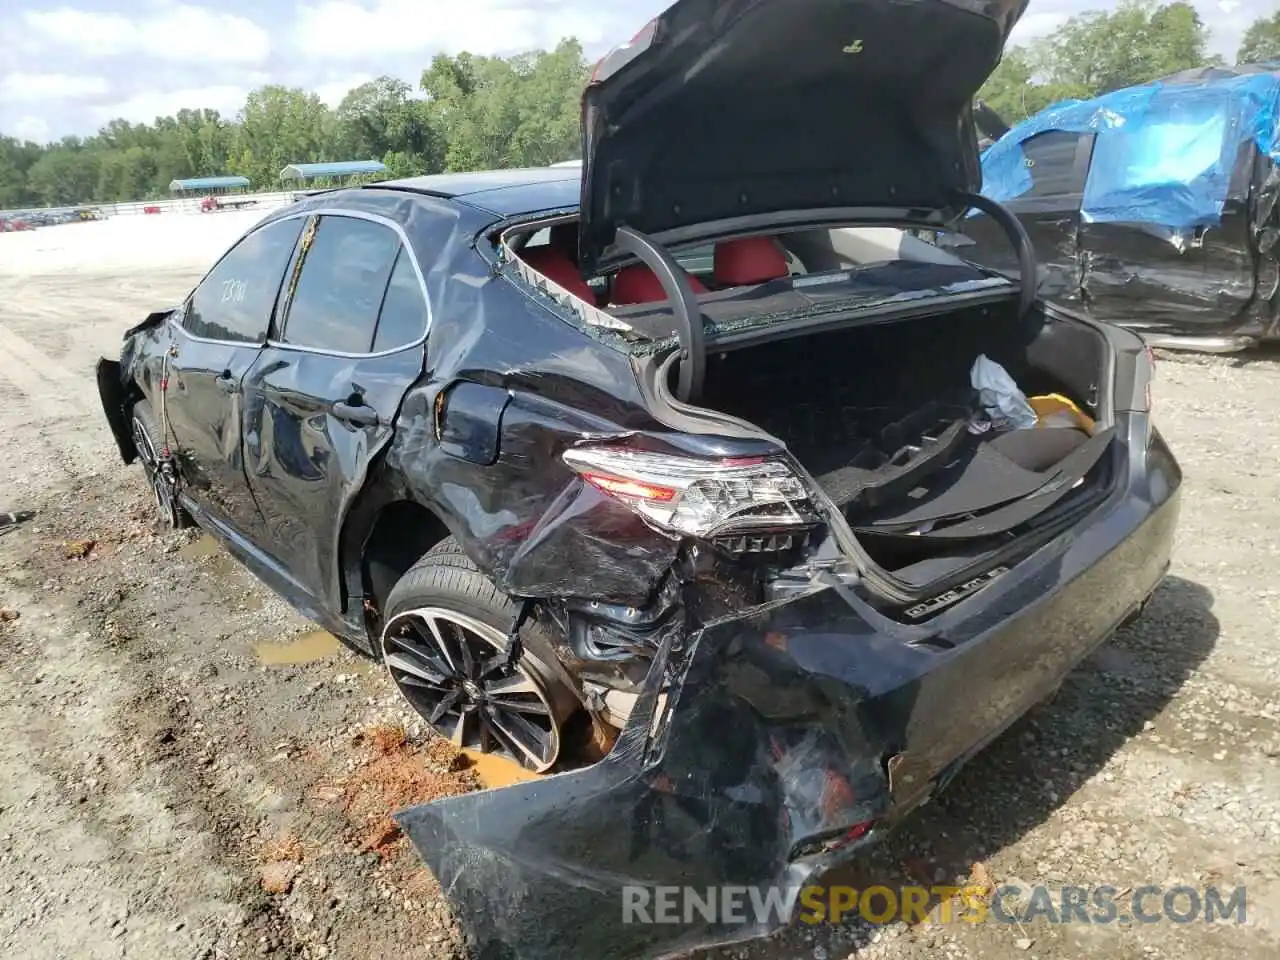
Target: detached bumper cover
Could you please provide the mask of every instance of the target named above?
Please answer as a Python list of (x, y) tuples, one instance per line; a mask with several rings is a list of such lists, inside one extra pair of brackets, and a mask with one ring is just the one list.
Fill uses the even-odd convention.
[(126, 409), (127, 398), (121, 375), (121, 363), (103, 358), (96, 364), (96, 380), (103, 411), (124, 464), (131, 464), (137, 456), (127, 418)]
[[(396, 818), (442, 884), (480, 960), (658, 957), (764, 935), (786, 924), (787, 911), (746, 909), (705, 918), (697, 912), (675, 924), (628, 922), (624, 887), (654, 888), (748, 888), (796, 890), (873, 839), (866, 822), (895, 819), (930, 796), (972, 755), (1047, 694), (1155, 590), (1167, 567), (1178, 513), (1178, 470), (1158, 436), (1147, 453), (1141, 489), (1113, 502), (1090, 525), (1060, 540), (935, 621), (944, 646), (910, 646), (881, 634), (833, 589), (824, 589), (709, 625), (682, 651), (665, 651), (655, 662), (644, 695), (611, 755), (591, 768), (520, 785), (437, 801), (400, 812)], [(662, 716), (654, 691), (665, 678), (668, 695)]]

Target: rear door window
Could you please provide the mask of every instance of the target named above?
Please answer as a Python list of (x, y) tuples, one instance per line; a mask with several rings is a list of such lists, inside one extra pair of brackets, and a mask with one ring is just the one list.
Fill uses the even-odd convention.
[(426, 330), (428, 315), (427, 306), (422, 287), (408, 251), (402, 245), (396, 259), (379, 315), (373, 346), (373, 352), (381, 352), (405, 346), (418, 340)]
[(224, 341), (254, 343), (264, 342), (274, 306), (281, 287), (283, 276), (302, 228), (304, 218), (292, 218), (269, 224), (248, 235), (226, 254), (193, 292), (182, 320), (183, 329), (195, 336)]
[(289, 304), (283, 335), (284, 343), (330, 352), (361, 354), (371, 350), (380, 310), (400, 245), (399, 235), (387, 225), (361, 218), (327, 215), (319, 218), (315, 235), (308, 248), (297, 285)]

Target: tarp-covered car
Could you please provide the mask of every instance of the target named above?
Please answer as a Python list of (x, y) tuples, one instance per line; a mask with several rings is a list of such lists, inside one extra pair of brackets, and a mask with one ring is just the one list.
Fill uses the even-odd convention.
[[(1014, 127), (983, 154), (983, 192), (1017, 214), (1035, 243), (1044, 296), (1078, 304), (1094, 317), (1138, 329), (1152, 345), (1232, 352), (1280, 334), (1280, 67), (1274, 64), (1189, 70), (1147, 85), (1123, 89), (1091, 100), (1058, 103)], [(979, 212), (964, 222), (963, 236), (950, 239), (962, 256), (1011, 271), (1017, 270), (1001, 227)]]
[(1003, 222), (1027, 272), (1034, 254), (1016, 220), (982, 197), (971, 99), (997, 61), (1023, 0), (682, 0), (598, 66), (584, 97), (583, 165), (421, 177), (317, 194), (271, 213), (228, 252), (179, 307), (153, 314), (128, 334), (120, 359), (99, 363), (101, 400), (124, 459), (141, 459), (163, 518), (197, 520), (306, 614), (384, 663), (409, 703), (458, 746), (502, 754), (547, 777), (403, 810), (398, 820), (439, 878), (480, 958), (646, 957), (761, 934), (784, 922), (785, 912), (695, 915), (680, 924), (627, 922), (625, 899), (664, 886), (755, 888), (767, 901), (880, 837), (1141, 608), (1166, 572), (1177, 521), (1181, 472), (1150, 417), (1151, 359), (1137, 335), (1041, 303), (1030, 288), (910, 236), (903, 228), (944, 229), (976, 202)]

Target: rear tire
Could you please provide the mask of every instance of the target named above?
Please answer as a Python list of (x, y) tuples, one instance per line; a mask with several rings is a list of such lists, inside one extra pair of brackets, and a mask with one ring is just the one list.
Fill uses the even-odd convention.
[(520, 631), (523, 651), (514, 673), (505, 673), (507, 635), (519, 609), (470, 560), (451, 537), (430, 550), (396, 584), (387, 599), (380, 648), (392, 679), (408, 703), (435, 731), (459, 748), (502, 756), (542, 774), (556, 764), (561, 752), (564, 724), (579, 706), (576, 696), (551, 670), (556, 653), (531, 622)]
[(133, 406), (131, 416), (131, 430), (134, 443), (156, 506), (157, 514), (161, 524), (170, 529), (182, 529), (192, 525), (193, 521), (190, 515), (181, 505), (178, 499), (176, 481), (165, 477), (160, 465), (161, 455), (166, 446), (163, 433), (147, 399), (140, 399)]

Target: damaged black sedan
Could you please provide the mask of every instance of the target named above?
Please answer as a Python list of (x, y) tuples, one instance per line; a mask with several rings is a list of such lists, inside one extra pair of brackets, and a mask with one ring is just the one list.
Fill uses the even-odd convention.
[(599, 65), (584, 98), (584, 166), (433, 176), (322, 193), (271, 214), (229, 251), (180, 306), (148, 317), (98, 369), (104, 408), (126, 462), (140, 459), (167, 522), (197, 521), (300, 610), (384, 664), (408, 701), (444, 738), (557, 775), (403, 811), (400, 822), (443, 882), (480, 957), (631, 957), (756, 936), (782, 921), (702, 916), (675, 926), (624, 922), (623, 888), (671, 885), (791, 886), (858, 850), (943, 786), (966, 760), (1036, 702), (1145, 602), (1166, 573), (1178, 515), (1180, 470), (1150, 418), (1151, 359), (1137, 335), (1043, 304), (1032, 289), (914, 238), (905, 228), (941, 229), (976, 205), (1004, 225), (1027, 277), (1035, 276), (1032, 248), (1016, 220), (982, 197), (971, 103), (1022, 8), (1020, 0), (974, 6), (954, 0), (682, 0)]

